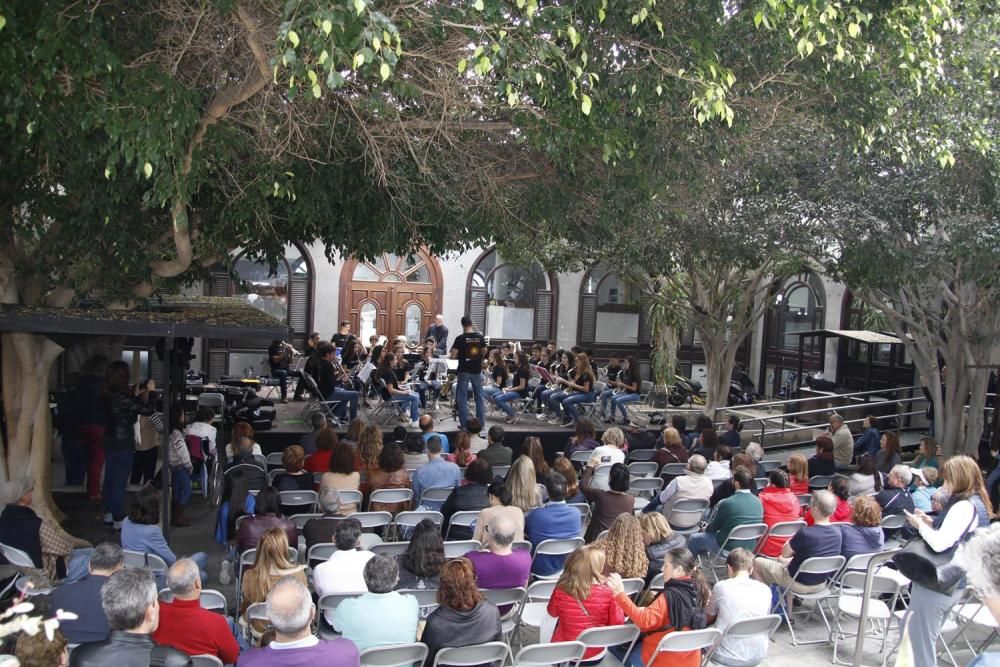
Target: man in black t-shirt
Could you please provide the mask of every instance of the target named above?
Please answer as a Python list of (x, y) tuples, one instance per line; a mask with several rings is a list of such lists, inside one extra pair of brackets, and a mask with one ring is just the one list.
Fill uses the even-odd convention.
[(448, 333), (448, 329), (444, 324), (444, 320), (443, 315), (438, 314), (435, 319), (435, 323), (428, 328), (425, 338), (434, 340), (434, 354), (443, 356), (446, 350)]
[(340, 321), (338, 332), (332, 336), (332, 342), (335, 347), (343, 349), (345, 340), (346, 340), (350, 332), (350, 325), (349, 321)]
[(282, 402), (287, 402), (287, 380), (289, 373), (290, 351), (284, 342), (277, 340), (273, 340), (267, 351), (269, 364), (272, 377), (279, 380), (281, 398)]
[(451, 359), (458, 359), (458, 375), (456, 385), (456, 397), (460, 427), (465, 430), (468, 417), (468, 393), (470, 383), (473, 390), (479, 424), (486, 425), (482, 373), (486, 345), (484, 337), (478, 332), (474, 331), (472, 321), (468, 316), (463, 316), (461, 322), (464, 332), (455, 339), (450, 352)]

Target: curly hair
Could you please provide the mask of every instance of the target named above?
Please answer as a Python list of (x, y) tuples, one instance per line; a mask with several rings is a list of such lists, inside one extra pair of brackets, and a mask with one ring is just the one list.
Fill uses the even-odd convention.
[(852, 505), (851, 520), (853, 524), (863, 527), (876, 527), (880, 525), (882, 517), (882, 508), (872, 497), (865, 495), (860, 495), (854, 499)]
[(395, 472), (403, 468), (404, 464), (404, 457), (402, 449), (396, 443), (389, 443), (382, 448), (378, 458), (379, 467), (385, 472), (390, 473)]
[(446, 562), (441, 568), (440, 581), (437, 597), (438, 603), (443, 607), (463, 611), (472, 609), (481, 601), (485, 599), (483, 595), (478, 589), (475, 571), (471, 561), (463, 557)]
[(302, 447), (298, 445), (291, 445), (284, 449), (282, 455), (282, 461), (284, 469), (288, 472), (295, 473), (300, 472), (303, 468), (305, 457), (304, 451)]
[(370, 424), (362, 430), (358, 444), (358, 450), (361, 466), (364, 469), (372, 470), (378, 466), (379, 456), (382, 449), (382, 433), (378, 426)]
[(648, 568), (648, 560), (645, 550), (642, 528), (639, 520), (633, 514), (620, 514), (613, 522), (606, 536), (596, 543), (604, 550), (606, 557), (607, 570), (618, 573), (624, 578), (641, 578), (646, 576)]

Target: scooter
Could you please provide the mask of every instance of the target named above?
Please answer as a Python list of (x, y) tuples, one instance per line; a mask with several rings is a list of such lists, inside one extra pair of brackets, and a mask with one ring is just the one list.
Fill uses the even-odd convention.
[(679, 407), (686, 402), (690, 405), (704, 405), (705, 402), (701, 395), (702, 385), (696, 381), (678, 374), (675, 377), (675, 384), (669, 389), (668, 400), (669, 404), (674, 407)]
[(729, 388), (727, 401), (727, 405), (731, 406), (736, 405), (751, 405), (756, 399), (757, 395), (755, 389), (755, 385), (748, 374), (742, 370), (735, 370), (732, 377)]

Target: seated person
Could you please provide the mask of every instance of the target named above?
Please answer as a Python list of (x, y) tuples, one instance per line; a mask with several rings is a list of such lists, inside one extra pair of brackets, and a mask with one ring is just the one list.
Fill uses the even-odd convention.
[(289, 546), (285, 533), (279, 528), (271, 528), (263, 533), (260, 538), (252, 567), (244, 566), (241, 585), (242, 595), (238, 611), (241, 625), (249, 624), (254, 635), (258, 636), (266, 630), (266, 625), (260, 620), (249, 621), (246, 616), (247, 609), (254, 603), (264, 602), (272, 587), (280, 580), (286, 577), (295, 577), (305, 585), (307, 581), (304, 565), (298, 565), (293, 558), (289, 559)]
[(729, 447), (725, 445), (720, 445), (715, 450), (715, 458), (708, 463), (705, 473), (706, 477), (712, 480), (729, 480), (731, 476), (731, 463), (733, 456), (733, 450)]
[(650, 512), (662, 509), (662, 513), (669, 516), (674, 503), (680, 500), (710, 500), (714, 490), (713, 482), (704, 475), (707, 465), (707, 461), (702, 455), (694, 454), (688, 459), (685, 474), (674, 479), (656, 496), (643, 508), (643, 512)]
[(932, 513), (932, 499), (937, 490), (936, 486), (938, 479), (938, 470), (934, 467), (924, 467), (922, 468), (911, 468), (914, 488), (912, 495), (915, 508), (927, 513)]
[[(733, 473), (734, 494), (719, 503), (711, 520), (702, 533), (691, 534), (687, 547), (696, 555), (716, 553), (726, 541), (731, 531), (740, 526), (762, 522), (764, 512), (762, 502), (759, 498), (751, 493), (751, 488), (754, 482), (747, 468), (739, 467)], [(727, 549), (741, 548), (752, 550), (756, 547), (756, 540), (734, 541), (727, 545)]]
[(673, 426), (667, 426), (663, 430), (656, 444), (654, 460), (658, 465), (663, 466), (672, 463), (686, 463), (689, 457), (689, 452), (683, 441), (679, 431)]
[(738, 548), (730, 551), (726, 559), (728, 578), (715, 583), (707, 610), (708, 623), (724, 633), (722, 639), (711, 659), (713, 663), (730, 667), (740, 667), (763, 664), (768, 652), (769, 642), (766, 634), (746, 638), (726, 637), (726, 630), (735, 622), (750, 618), (764, 616), (770, 613), (771, 593), (768, 587), (751, 577), (754, 559), (753, 554), (745, 549)]
[(514, 505), (512, 495), (504, 483), (495, 479), (489, 486), (487, 491), (490, 501), (490, 505), (479, 512), (475, 525), (474, 539), (485, 545), (487, 541), (487, 535), (493, 522), (502, 516), (511, 520), (515, 526), (515, 541), (524, 541), (524, 511)]
[[(800, 519), (801, 507), (798, 499), (791, 491), (788, 473), (780, 469), (775, 469), (769, 475), (770, 484), (760, 491), (759, 498), (763, 507), (763, 520), (770, 529), (776, 524)], [(783, 547), (789, 538), (771, 535), (767, 537), (760, 551), (763, 555), (773, 557), (779, 556)]]
[[(368, 486), (371, 492), (386, 489), (411, 489), (411, 478), (404, 466), (404, 457), (401, 449), (394, 441), (384, 445), (378, 456), (378, 466), (369, 472), (367, 476)], [(369, 502), (369, 511), (387, 511), (394, 515), (401, 511), (411, 510), (411, 504), (408, 500), (401, 502)]]
[(419, 615), (419, 606), (416, 598), (410, 595), (402, 595), (394, 590), (398, 581), (399, 571), (396, 560), (386, 555), (375, 555), (365, 565), (363, 575), (368, 592), (358, 597), (340, 602), (334, 614), (333, 625), (335, 630), (345, 638), (352, 641), (359, 651), (378, 646), (415, 642)]
[(487, 446), (477, 452), (477, 457), (487, 461), (492, 466), (510, 466), (512, 459), (512, 449), (503, 445), (505, 434), (503, 427), (499, 426), (492, 426), (487, 433)]
[[(361, 476), (356, 466), (356, 457), (354, 448), (341, 441), (332, 452), (328, 465), (329, 471), (323, 474), (320, 484), (320, 494), (328, 488), (339, 492), (346, 491), (360, 491)], [(359, 502), (340, 502), (340, 511), (344, 516), (359, 510)]]
[[(557, 619), (551, 642), (575, 641), (583, 631), (593, 628), (624, 624), (624, 614), (614, 602), (612, 589), (607, 585), (603, 572), (605, 568), (605, 553), (599, 546), (591, 544), (580, 548), (567, 556), (565, 569), (559, 578), (547, 605), (547, 613)], [(584, 655), (585, 659), (593, 658), (603, 651), (597, 648), (588, 648)]]
[(314, 489), (313, 475), (304, 470), (305, 454), (303, 448), (297, 445), (292, 445), (284, 449), (282, 455), (283, 472), (276, 474), (273, 481), (273, 486), (279, 491), (310, 491)]
[[(368, 591), (363, 574), (364, 568), (374, 554), (361, 548), (360, 540), (361, 532), (361, 525), (357, 520), (348, 518), (336, 524), (334, 535), (334, 542), (336, 549), (327, 560), (316, 565), (313, 571), (313, 588), (318, 598), (328, 594), (361, 593)], [(326, 620), (332, 624), (332, 614), (327, 613)]]
[[(135, 495), (130, 503), (128, 515), (123, 522), (121, 537), (122, 549), (147, 554), (154, 554), (163, 559), (167, 566), (172, 565), (178, 558), (168, 544), (160, 527), (160, 494), (153, 486), (145, 486)], [(206, 552), (197, 552), (188, 557), (197, 562), (204, 580), (208, 580), (206, 570), (208, 558)]]
[(572, 454), (579, 451), (592, 451), (598, 448), (602, 444), (596, 441), (596, 429), (593, 423), (588, 419), (581, 419), (576, 422), (574, 435), (569, 438), (567, 445), (564, 451), (564, 456), (571, 458)]
[(881, 507), (883, 516), (902, 514), (906, 512), (912, 513), (914, 509), (914, 503), (909, 488), (913, 475), (909, 466), (898, 464), (892, 467), (888, 475), (885, 487), (875, 495), (875, 499)]
[(240, 648), (224, 615), (202, 608), (200, 601), (202, 586), (199, 569), (196, 563), (190, 559), (181, 558), (169, 568), (166, 578), (167, 588), (173, 593), (173, 601), (160, 603), (159, 623), (152, 637), (159, 644), (172, 647), (189, 655), (213, 655), (221, 660), (223, 664), (235, 664)]
[(269, 529), (277, 528), (285, 532), (287, 541), (291, 545), (298, 545), (298, 536), (295, 524), (282, 516), (280, 505), (280, 496), (278, 490), (273, 487), (267, 487), (259, 492), (256, 496), (254, 514), (243, 519), (240, 524), (236, 537), (236, 546), (239, 553), (256, 547), (261, 535)]
[(313, 634), (312, 625), (316, 611), (307, 587), (296, 579), (281, 579), (269, 592), (266, 600), (268, 621), (275, 632), (274, 639), (264, 648), (251, 649), (239, 656), (239, 667), (269, 667), (275, 665), (290, 667), (311, 667), (315, 665), (334, 667), (356, 667), (359, 663), (359, 651), (355, 644), (346, 639), (327, 640), (318, 638)]
[(816, 438), (816, 453), (808, 461), (808, 473), (810, 477), (817, 476), (830, 476), (836, 474), (837, 470), (834, 455), (834, 444), (832, 438), (827, 435), (822, 435)]
[(449, 528), (451, 517), (458, 511), (479, 511), (490, 506), (489, 486), (493, 479), (491, 466), (486, 460), (476, 459), (465, 468), (465, 484), (454, 488), (442, 507), (442, 512), (444, 519), (441, 529), (443, 534), (447, 534), (451, 540), (464, 540), (473, 538), (473, 531), (469, 527), (457, 525)]
[(346, 517), (341, 511), (341, 503), (337, 489), (330, 487), (323, 487), (319, 494), (319, 505), (322, 512), (321, 516), (310, 519), (304, 523), (302, 533), (306, 543), (307, 550), (316, 544), (334, 542), (333, 538), (336, 526)]
[[(550, 472), (545, 484), (550, 500), (546, 505), (532, 511), (525, 519), (525, 532), (534, 547), (548, 539), (560, 539), (578, 537), (582, 534), (582, 518), (579, 510), (565, 503), (567, 488), (565, 477), (557, 472)], [(532, 569), (532, 573), (543, 576), (554, 574), (562, 568), (566, 556), (544, 555), (536, 556)]]
[(421, 636), (421, 642), (428, 646), (428, 653), (425, 664), (433, 665), (435, 656), (440, 649), (449, 647), (476, 646), (484, 643), (504, 640), (499, 609), (487, 600), (477, 587), (472, 565), (466, 558), (458, 558), (444, 564), (437, 598), (439, 605), (429, 616)]
[[(849, 480), (838, 474), (831, 482), (828, 486), (828, 490), (832, 492), (837, 498), (837, 508), (830, 519), (831, 523), (837, 523), (850, 522), (852, 510), (851, 506), (849, 490)], [(813, 525), (814, 520), (809, 509), (807, 509), (804, 518), (808, 525)]]
[(854, 555), (876, 553), (882, 551), (884, 540), (883, 532), (880, 526), (882, 515), (881, 509), (877, 502), (869, 496), (860, 496), (854, 499), (852, 506), (851, 524), (840, 526), (843, 532), (841, 553), (849, 561)]
[(105, 640), (110, 632), (110, 627), (100, 602), (100, 591), (107, 579), (124, 566), (124, 556), (121, 547), (116, 544), (105, 542), (96, 546), (89, 561), (89, 575), (76, 582), (61, 585), (54, 589), (51, 595), (52, 607), (76, 614), (78, 618), (61, 620), (59, 627), (68, 642), (76, 644)]
[(594, 541), (603, 531), (608, 530), (617, 516), (624, 513), (633, 513), (635, 501), (634, 497), (628, 494), (631, 478), (628, 468), (621, 462), (616, 462), (611, 467), (608, 478), (608, 490), (592, 487), (595, 469), (589, 463), (584, 470), (580, 488), (585, 497), (593, 506), (592, 516), (584, 538), (588, 543)]
[(531, 553), (525, 549), (514, 550), (512, 547), (518, 526), (509, 516), (499, 515), (489, 523), (489, 529), (484, 538), (484, 550), (469, 552), (464, 556), (473, 564), (478, 589), (500, 589), (526, 586), (530, 577), (531, 561)]
[(425, 442), (419, 433), (406, 433), (405, 427), (398, 427), (403, 429), (404, 433), (403, 443), (405, 448), (404, 461), (404, 467), (408, 470), (414, 471), (429, 461), (425, 449)]
[(416, 470), (412, 478), (413, 502), (423, 504), (420, 499), (423, 491), (432, 488), (452, 488), (462, 485), (462, 472), (458, 466), (443, 459), (442, 454), (442, 441), (434, 435), (427, 442), (426, 449), (428, 456), (428, 463)]
[[(109, 637), (104, 640), (80, 645), (73, 652), (70, 663), (72, 667), (93, 667), (149, 665), (153, 648), (157, 646), (152, 637), (159, 624), (159, 608), (156, 585), (151, 571), (145, 568), (124, 568), (114, 573), (101, 588), (100, 594), (101, 604), (111, 630)], [(163, 646), (160, 658), (164, 667), (183, 667), (191, 664), (187, 655), (173, 648)]]
[(440, 531), (435, 523), (429, 519), (423, 519), (414, 528), (405, 553), (396, 558), (399, 568), (396, 589), (438, 589), (441, 569), (445, 561), (444, 545)]

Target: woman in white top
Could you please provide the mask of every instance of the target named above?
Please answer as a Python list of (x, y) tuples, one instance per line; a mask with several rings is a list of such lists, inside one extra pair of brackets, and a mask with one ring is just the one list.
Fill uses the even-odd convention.
[(624, 450), (625, 442), (624, 434), (620, 428), (613, 427), (606, 430), (602, 437), (602, 444), (593, 450), (590, 460), (587, 465), (595, 468), (599, 465), (619, 463), (625, 463), (626, 455)]
[(869, 454), (864, 454), (859, 458), (858, 463), (859, 467), (857, 471), (851, 474), (849, 481), (848, 490), (850, 496), (868, 495), (872, 495), (882, 490), (881, 476), (877, 469), (875, 459)]
[(216, 451), (217, 443), (217, 428), (211, 425), (216, 413), (211, 407), (203, 406), (197, 409), (195, 421), (186, 428), (184, 434), (197, 436), (208, 441), (208, 448), (206, 454), (214, 456)]
[[(946, 552), (962, 541), (976, 528), (987, 525), (993, 512), (978, 465), (971, 457), (959, 455), (948, 460), (942, 465), (943, 491), (950, 497), (939, 515), (932, 518), (919, 510), (907, 515), (907, 520), (931, 550), (937, 553)], [(915, 667), (933, 667), (936, 663), (937, 641), (946, 615), (962, 594), (961, 589), (950, 595), (931, 590), (914, 581), (911, 588), (911, 602), (903, 619), (903, 625), (912, 647)]]
[(237, 422), (232, 429), (232, 437), (230, 443), (226, 445), (225, 450), (227, 461), (231, 461), (234, 457), (238, 448), (237, 443), (239, 443), (241, 438), (246, 437), (253, 441), (252, 451), (252, 455), (257, 456), (264, 456), (260, 446), (254, 439), (254, 432), (252, 427), (247, 422)]

